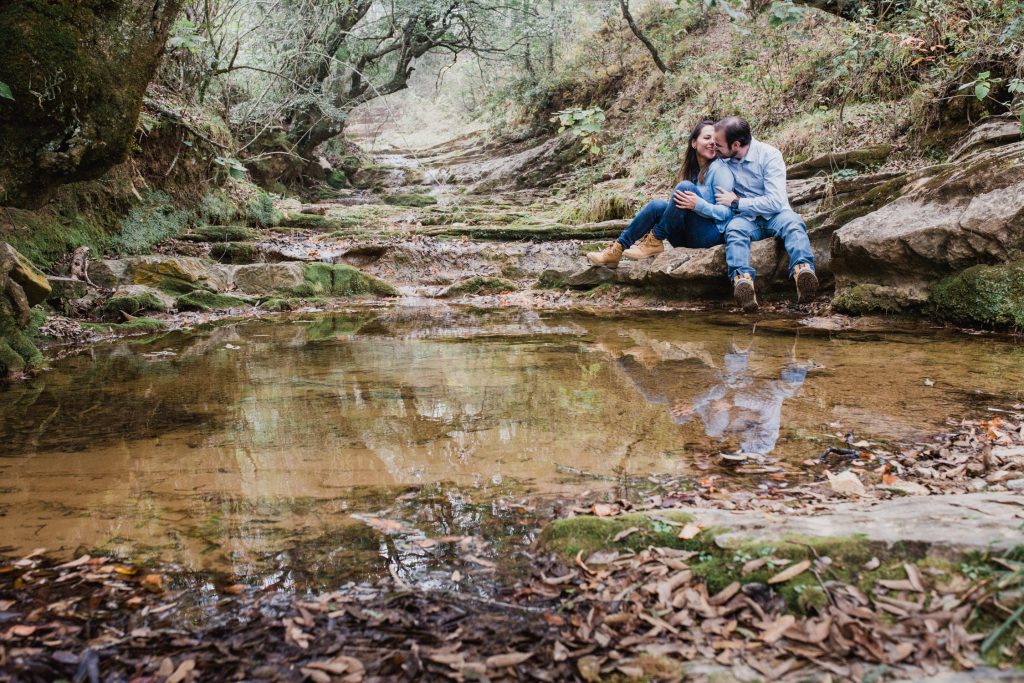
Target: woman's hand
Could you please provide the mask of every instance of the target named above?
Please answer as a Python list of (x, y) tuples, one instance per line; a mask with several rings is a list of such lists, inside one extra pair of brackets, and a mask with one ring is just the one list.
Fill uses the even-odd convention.
[(693, 210), (697, 203), (698, 195), (692, 192), (676, 191), (673, 195), (673, 199), (675, 206), (681, 209)]

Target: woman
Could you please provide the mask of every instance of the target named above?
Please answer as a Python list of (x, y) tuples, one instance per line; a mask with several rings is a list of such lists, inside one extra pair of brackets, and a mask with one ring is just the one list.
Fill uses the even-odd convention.
[(682, 172), (670, 201), (659, 199), (653, 200), (644, 206), (617, 240), (600, 252), (586, 254), (593, 265), (616, 268), (622, 256), (637, 259), (648, 258), (664, 251), (663, 241), (667, 239), (674, 247), (707, 248), (724, 243), (725, 227), (733, 213), (730, 207), (714, 203), (716, 188), (732, 191), (735, 183), (733, 173), (723, 161), (718, 160), (714, 138), (714, 121), (701, 120), (691, 133)]

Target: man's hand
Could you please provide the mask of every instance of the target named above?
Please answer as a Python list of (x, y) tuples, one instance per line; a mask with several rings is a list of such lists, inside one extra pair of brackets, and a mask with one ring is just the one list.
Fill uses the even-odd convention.
[(721, 186), (716, 186), (716, 200), (717, 204), (725, 206), (730, 206), (735, 200), (739, 198), (737, 194), (731, 191), (724, 190)]
[(673, 199), (675, 206), (681, 209), (693, 210), (696, 206), (698, 197), (695, 193), (687, 191), (676, 191), (673, 195)]

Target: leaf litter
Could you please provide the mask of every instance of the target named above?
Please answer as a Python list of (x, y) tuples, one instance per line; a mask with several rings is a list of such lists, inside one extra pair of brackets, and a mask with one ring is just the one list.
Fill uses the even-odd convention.
[[(1020, 634), (1023, 565), (1018, 559), (990, 559), (996, 570), (943, 582), (907, 562), (901, 575), (878, 579), (869, 591), (831, 576), (824, 558), (782, 564), (767, 556), (737, 563), (737, 579), (714, 593), (693, 569), (699, 553), (651, 546), (638, 551), (599, 550), (569, 566), (555, 557), (535, 557), (528, 577), (496, 587), (492, 597), (405, 586), (390, 577), (319, 595), (227, 585), (215, 619), (197, 623), (182, 618), (182, 596), (169, 572), (86, 555), (60, 563), (40, 550), (0, 565), (0, 680), (122, 680), (185, 683), (198, 680), (361, 681), (426, 680), (601, 680), (612, 679), (682, 680), (688, 662), (703, 662), (776, 680), (811, 675), (838, 680), (915, 678), (954, 666), (968, 670), (980, 663), (980, 651), (998, 651), (1006, 662), (1024, 658), (1024, 638)], [(1006, 413), (994, 418), (963, 422), (931, 444), (909, 446), (894, 454), (858, 445), (858, 477), (869, 496), (893, 494), (880, 488), (898, 479), (926, 486), (929, 493), (974, 490), (980, 478), (995, 489), (1024, 475), (1024, 434), (1019, 413)], [(746, 497), (729, 493), (713, 474), (688, 490), (650, 496), (640, 507), (624, 501), (577, 506), (571, 512), (610, 518), (637, 509), (665, 509), (689, 504), (770, 510), (783, 502), (772, 489)], [(794, 613), (778, 592), (784, 585), (811, 573), (824, 598), (817, 606)], [(834, 496), (823, 473), (821, 484), (789, 488), (785, 505), (794, 512), (812, 514)], [(367, 518), (365, 522), (386, 536), (406, 530), (394, 520)], [(978, 614), (994, 616), (998, 626), (985, 635), (970, 632)], [(463, 561), (488, 569), (496, 563), (466, 552)], [(779, 567), (764, 584), (751, 579), (751, 573)], [(633, 526), (614, 537), (618, 543), (641, 531)], [(882, 564), (874, 557), (860, 569), (871, 572)], [(686, 524), (675, 523), (679, 537), (690, 536)]]

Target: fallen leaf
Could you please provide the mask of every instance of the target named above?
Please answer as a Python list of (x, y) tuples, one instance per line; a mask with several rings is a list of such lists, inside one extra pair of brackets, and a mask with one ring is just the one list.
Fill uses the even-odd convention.
[(457, 583), (461, 581), (462, 577), (460, 570), (454, 570), (451, 575), (452, 582)]
[(699, 535), (702, 531), (701, 527), (692, 523), (687, 523), (678, 534), (677, 537), (682, 540), (690, 540)]
[(165, 683), (180, 683), (185, 680), (189, 673), (195, 669), (195, 660), (190, 659), (181, 663), (171, 676), (166, 679)]
[(769, 644), (773, 643), (780, 639), (788, 629), (794, 625), (797, 619), (792, 615), (782, 615), (765, 630), (761, 636), (761, 640)]
[(588, 655), (580, 658), (577, 662), (577, 667), (582, 678), (589, 683), (594, 683), (600, 679), (600, 661), (598, 657), (592, 655)]
[(617, 507), (611, 504), (599, 503), (595, 503), (592, 507), (593, 514), (597, 516), (614, 516), (618, 511)]
[(877, 557), (873, 557), (863, 565), (863, 569), (868, 571), (872, 571), (878, 568), (881, 563)]
[(534, 655), (533, 651), (526, 653), (512, 652), (505, 654), (492, 656), (487, 658), (486, 662), (487, 668), (496, 668), (513, 667), (526, 661)]
[(612, 541), (617, 542), (621, 541), (629, 536), (641, 530), (639, 528), (634, 526), (635, 527), (630, 527), (618, 533), (613, 537)]
[(228, 594), (236, 595), (244, 593), (247, 587), (243, 584), (234, 584), (224, 587), (221, 591)]
[(904, 564), (904, 568), (908, 578), (913, 587), (916, 592), (923, 593), (925, 592), (924, 579), (919, 569), (914, 564)]
[(618, 551), (610, 550), (598, 551), (590, 555), (586, 560), (586, 564), (590, 565), (594, 564), (599, 565), (604, 565), (612, 563), (620, 557)]
[(767, 580), (769, 584), (776, 584), (785, 582), (801, 574), (811, 566), (810, 560), (804, 560), (794, 564)]

